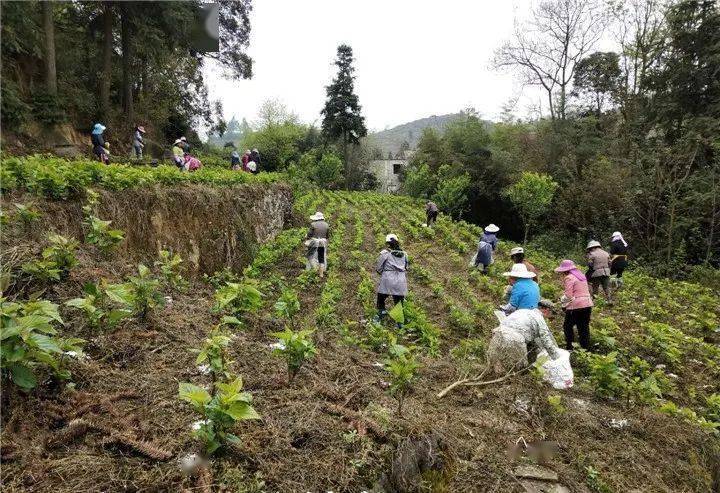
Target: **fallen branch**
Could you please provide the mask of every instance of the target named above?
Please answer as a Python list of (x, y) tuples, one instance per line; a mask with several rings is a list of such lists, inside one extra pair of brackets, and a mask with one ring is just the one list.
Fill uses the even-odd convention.
[(477, 376), (472, 378), (468, 377), (457, 380), (437, 394), (437, 398), (441, 398), (443, 397), (452, 390), (459, 386), (465, 385), (469, 382), (478, 380), (482, 378), (487, 371), (487, 367)]
[(437, 398), (441, 398), (454, 389), (461, 386), (483, 386), (501, 382), (508, 379), (523, 373), (529, 370), (532, 366), (528, 366), (519, 370), (509, 372), (503, 376), (498, 378), (486, 381), (480, 381), (487, 371), (486, 368), (478, 377), (460, 379), (447, 387), (437, 394)]

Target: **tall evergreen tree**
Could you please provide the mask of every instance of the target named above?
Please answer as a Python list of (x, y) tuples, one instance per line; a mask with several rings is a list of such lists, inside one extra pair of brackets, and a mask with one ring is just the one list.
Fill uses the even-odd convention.
[(358, 145), (361, 138), (367, 135), (367, 131), (361, 111), (358, 97), (354, 92), (354, 72), (352, 47), (343, 44), (338, 46), (335, 64), (338, 68), (338, 74), (331, 84), (326, 87), (327, 97), (324, 109), (320, 112), (323, 116), (322, 129), (323, 136), (328, 140), (340, 142), (343, 153), (346, 179), (350, 181), (349, 150), (349, 145)]

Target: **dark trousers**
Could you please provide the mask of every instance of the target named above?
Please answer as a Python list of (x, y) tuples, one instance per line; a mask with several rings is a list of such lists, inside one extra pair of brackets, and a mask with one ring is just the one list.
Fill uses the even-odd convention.
[(318, 263), (323, 264), (325, 263), (325, 248), (323, 247), (318, 247)]
[(427, 214), (427, 217), (426, 222), (428, 226), (436, 222), (438, 214), (438, 211), (427, 211), (426, 216)]
[[(386, 307), (386, 299), (390, 295), (382, 293), (377, 293), (377, 302), (376, 304), (378, 311), (385, 311)], [(400, 295), (392, 295), (393, 300), (395, 304), (402, 302), (404, 300), (404, 296)]]
[(565, 317), (563, 327), (566, 343), (566, 349), (571, 351), (574, 340), (574, 327), (577, 327), (580, 346), (584, 349), (588, 350), (590, 346), (590, 341), (589, 326), (592, 308), (588, 307), (565, 311)]

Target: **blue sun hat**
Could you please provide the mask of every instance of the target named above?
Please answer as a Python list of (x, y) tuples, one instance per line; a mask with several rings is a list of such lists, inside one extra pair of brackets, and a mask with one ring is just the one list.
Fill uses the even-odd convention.
[(93, 128), (92, 134), (102, 134), (106, 128), (105, 126), (100, 123), (96, 123)]

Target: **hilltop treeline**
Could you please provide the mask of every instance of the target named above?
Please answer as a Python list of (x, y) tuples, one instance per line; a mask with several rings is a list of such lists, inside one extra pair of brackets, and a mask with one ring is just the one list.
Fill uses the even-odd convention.
[[(541, 87), (546, 83), (550, 117), (521, 122), (510, 117), (488, 130), (471, 111), (461, 120), (450, 124), (442, 136), (429, 130), (424, 133), (406, 177), (405, 190), (412, 195), (437, 198), (458, 216), (504, 225), (506, 233), (520, 238), (521, 225), (503, 190), (527, 170), (547, 174), (560, 185), (549, 213), (534, 229), (535, 234), (555, 232), (550, 243), (565, 249), (569, 238), (577, 245), (580, 239), (596, 238), (606, 242), (614, 229), (623, 231), (643, 263), (657, 268), (663, 274), (679, 274), (686, 264), (718, 264), (720, 260), (720, 9), (716, 1), (680, 1), (664, 6), (652, 0), (634, 0), (620, 4), (621, 11), (605, 11), (605, 16), (614, 16), (615, 21), (604, 33), (619, 33), (616, 52), (592, 52), (588, 46), (576, 48), (604, 18), (588, 7), (598, 3), (567, 0), (544, 2), (533, 14), (534, 22), (554, 21), (562, 31), (567, 14), (579, 19), (566, 46), (571, 59), (561, 58), (555, 48), (564, 42), (528, 27), (498, 50), (496, 65), (510, 67)], [(562, 79), (552, 68), (568, 71)]]
[(112, 132), (129, 132), (134, 124), (149, 124), (148, 131), (157, 138), (172, 138), (189, 133), (201, 123), (219, 131), (223, 126), (220, 103), (210, 103), (200, 67), (210, 59), (217, 61), (231, 78), (249, 78), (252, 73), (252, 61), (246, 54), (250, 32), (249, 13), (251, 9), (250, 0), (219, 1), (219, 14), (221, 43), (219, 52), (199, 53), (197, 31), (202, 16), (200, 0), (177, 2), (143, 2), (137, 1), (67, 2), (8, 1), (2, 3), (2, 124), (6, 131), (22, 131), (27, 123), (55, 124), (65, 122), (87, 131), (95, 120), (107, 124), (110, 138), (126, 138)]

